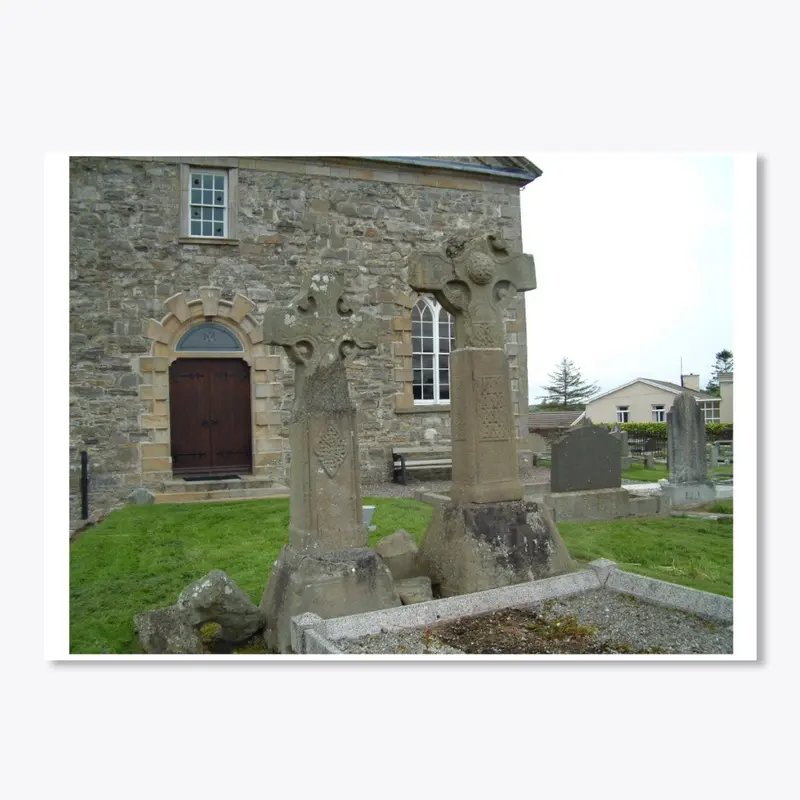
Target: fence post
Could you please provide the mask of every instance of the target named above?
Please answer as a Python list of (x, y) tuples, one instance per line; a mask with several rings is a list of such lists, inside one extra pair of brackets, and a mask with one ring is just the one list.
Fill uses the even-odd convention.
[(88, 456), (87, 451), (80, 451), (81, 467), (81, 517), (83, 520), (87, 520), (89, 516), (88, 503)]

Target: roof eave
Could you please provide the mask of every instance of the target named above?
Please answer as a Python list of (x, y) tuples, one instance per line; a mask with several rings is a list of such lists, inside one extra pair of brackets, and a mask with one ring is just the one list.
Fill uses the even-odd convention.
[(525, 158), (524, 162), (531, 166), (524, 168), (495, 167), (489, 165), (471, 164), (447, 161), (433, 158), (415, 157), (362, 157), (368, 160), (413, 166), (431, 169), (439, 169), (478, 174), (517, 181), (522, 185), (527, 185), (542, 175), (542, 170)]

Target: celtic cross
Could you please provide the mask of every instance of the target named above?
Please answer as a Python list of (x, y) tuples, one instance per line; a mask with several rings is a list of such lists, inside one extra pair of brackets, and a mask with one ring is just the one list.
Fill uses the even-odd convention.
[(263, 324), (264, 339), (270, 345), (283, 347), (295, 365), (295, 395), (289, 434), (291, 451), (290, 544), (298, 551), (331, 551), (365, 546), (366, 540), (361, 503), (360, 470), (355, 407), (350, 399), (345, 364), (347, 357), (357, 351), (377, 348), (377, 326), (373, 317), (354, 310), (344, 297), (344, 283), (341, 275), (314, 274), (288, 307), (267, 312)]
[(455, 342), (457, 348), (503, 348), (505, 343), (503, 324), (503, 310), (516, 293), (536, 288), (535, 270), (532, 256), (520, 253), (513, 256), (501, 237), (487, 234), (462, 243), (448, 245), (444, 254), (418, 254), (411, 259), (408, 284), (416, 291), (431, 293), (455, 317)]

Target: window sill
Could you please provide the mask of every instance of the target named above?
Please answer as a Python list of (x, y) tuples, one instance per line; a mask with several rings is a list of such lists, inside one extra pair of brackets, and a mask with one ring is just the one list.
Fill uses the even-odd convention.
[(189, 237), (183, 236), (178, 238), (178, 242), (182, 244), (206, 244), (219, 245), (238, 246), (241, 240), (229, 238), (207, 237)]
[(422, 404), (416, 405), (410, 408), (395, 409), (395, 414), (413, 414), (450, 412), (450, 403), (446, 404)]

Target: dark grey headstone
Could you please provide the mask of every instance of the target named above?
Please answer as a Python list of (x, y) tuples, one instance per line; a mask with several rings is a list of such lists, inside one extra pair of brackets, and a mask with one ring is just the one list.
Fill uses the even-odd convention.
[(551, 489), (552, 493), (617, 488), (621, 487), (621, 441), (603, 426), (581, 426), (570, 430), (552, 444)]

